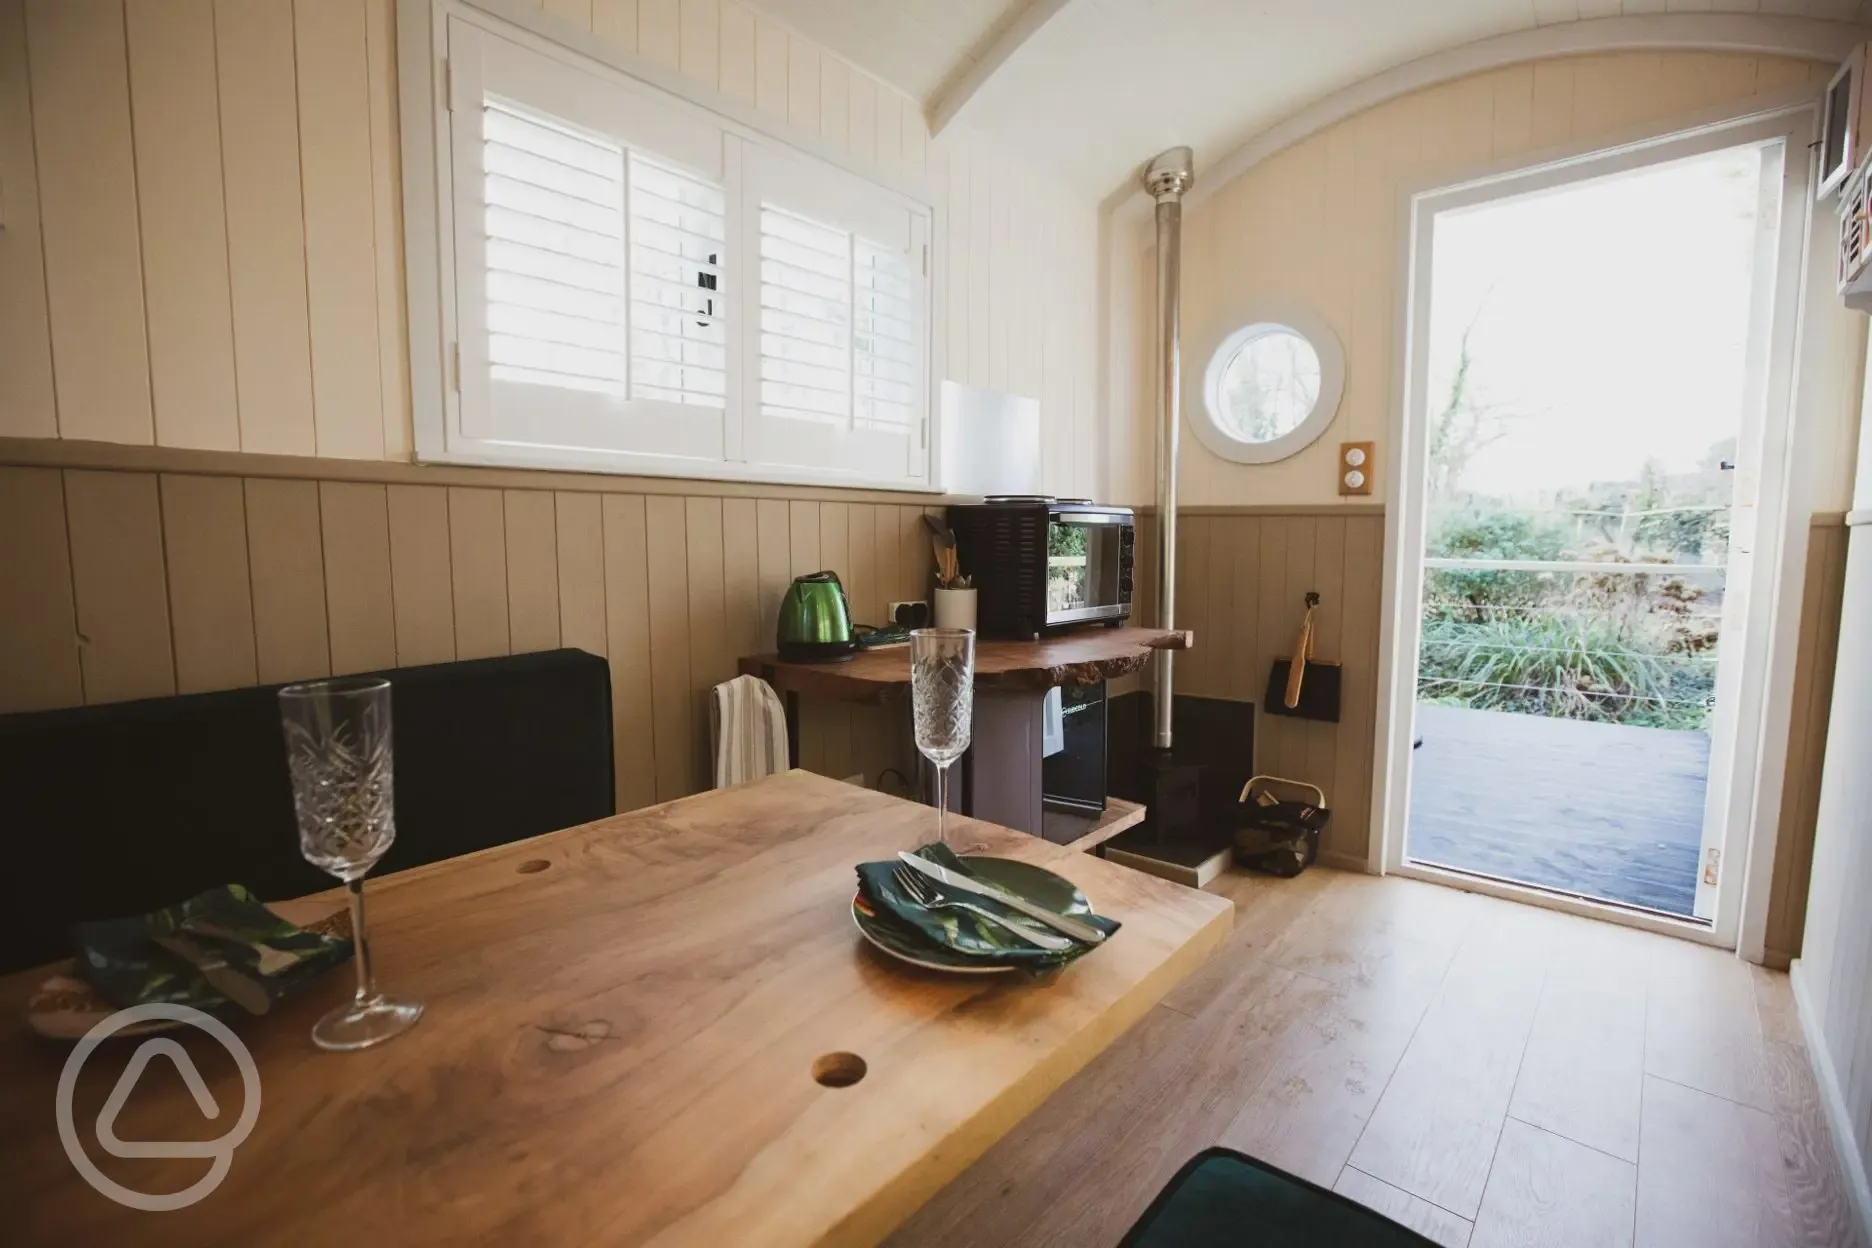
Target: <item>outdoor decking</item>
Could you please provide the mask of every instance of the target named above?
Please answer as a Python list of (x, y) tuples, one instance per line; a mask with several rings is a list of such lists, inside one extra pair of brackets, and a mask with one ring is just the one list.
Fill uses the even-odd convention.
[(1701, 732), (1613, 725), (1419, 704), (1416, 725), (1424, 745), (1414, 751), (1408, 848), (1410, 859), (1687, 916), (1692, 914), (1708, 766), (1709, 737)]

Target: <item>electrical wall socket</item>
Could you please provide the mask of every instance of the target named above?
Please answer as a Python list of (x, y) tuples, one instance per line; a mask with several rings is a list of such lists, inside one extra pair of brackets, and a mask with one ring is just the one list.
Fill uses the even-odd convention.
[(863, 788), (868, 788), (865, 772), (853, 774), (843, 778), (845, 783)]
[(1375, 471), (1375, 443), (1371, 441), (1341, 442), (1338, 464), (1338, 493), (1342, 496), (1366, 496), (1372, 494)]
[[(892, 601), (887, 604), (887, 619), (890, 624), (905, 624), (911, 627), (926, 627), (930, 621), (930, 610), (926, 600), (908, 600), (906, 601)], [(906, 608), (920, 612), (920, 618), (905, 619), (900, 616), (900, 610)]]

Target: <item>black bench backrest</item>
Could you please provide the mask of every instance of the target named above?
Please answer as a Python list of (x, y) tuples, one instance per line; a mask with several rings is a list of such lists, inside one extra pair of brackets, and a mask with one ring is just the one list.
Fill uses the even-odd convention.
[[(0, 716), (0, 835), (6, 866), (0, 909), (0, 971), (36, 964), (67, 953), (71, 922), (151, 911), (222, 883), (242, 882), (264, 898), (285, 898), (329, 888), (337, 882), (300, 858), (274, 686)], [(398, 839), (376, 871), (387, 873), (583, 823), (615, 813), (608, 663), (583, 651), (565, 650), (397, 669), (379, 673), (391, 681)]]

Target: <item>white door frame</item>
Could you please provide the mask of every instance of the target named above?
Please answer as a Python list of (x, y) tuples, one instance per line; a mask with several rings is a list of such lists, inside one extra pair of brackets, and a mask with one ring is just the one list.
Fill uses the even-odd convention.
[[(1786, 749), (1800, 596), (1782, 611), (1783, 585), (1796, 584), (1804, 568), (1811, 495), (1810, 455), (1796, 437), (1796, 383), (1806, 308), (1835, 296), (1829, 285), (1807, 273), (1813, 216), (1811, 138), (1818, 132), (1818, 100), (1809, 88), (1762, 100), (1744, 115), (1706, 115), (1480, 173), (1463, 181), (1420, 188), (1402, 195), (1399, 242), (1401, 283), (1391, 435), (1378, 694), (1368, 866), (1373, 870), (1418, 876), (1576, 913), (1610, 918), (1731, 948), (1753, 961), (1761, 961)], [(1429, 269), (1434, 219), (1443, 211), (1736, 146), (1776, 140), (1785, 143), (1781, 219), (1759, 469), (1759, 525), (1746, 640), (1751, 652), (1731, 779), (1730, 822), (1716, 923), (1705, 926), (1409, 864), (1404, 861), (1422, 584), (1424, 440), (1422, 415), (1428, 382)]]

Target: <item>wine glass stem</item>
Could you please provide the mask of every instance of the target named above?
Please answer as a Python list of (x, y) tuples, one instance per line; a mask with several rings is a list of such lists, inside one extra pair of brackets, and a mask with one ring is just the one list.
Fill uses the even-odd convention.
[(376, 992), (366, 933), (362, 878), (347, 881), (357, 980), (356, 1000), (361, 1003), (376, 999)]
[(946, 823), (947, 787), (948, 763), (937, 765), (936, 790), (938, 817), (938, 842), (947, 846)]

